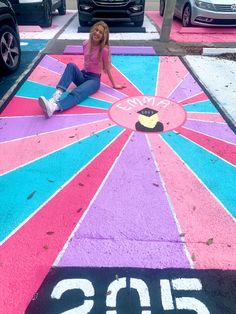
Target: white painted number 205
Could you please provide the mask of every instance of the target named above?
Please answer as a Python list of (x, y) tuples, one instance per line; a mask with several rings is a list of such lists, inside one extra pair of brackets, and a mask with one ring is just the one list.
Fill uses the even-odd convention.
[[(207, 308), (202, 302), (195, 298), (191, 297), (176, 297), (173, 301), (172, 290), (183, 291), (198, 291), (202, 289), (202, 285), (199, 279), (195, 278), (180, 278), (171, 280), (164, 279), (160, 280), (161, 296), (162, 305), (164, 310), (188, 310), (194, 311), (198, 314), (211, 314)], [(89, 314), (93, 307), (94, 303), (93, 299), (95, 292), (93, 285), (88, 279), (64, 279), (57, 283), (52, 292), (51, 298), (60, 299), (63, 293), (68, 290), (79, 289), (83, 291), (85, 298), (83, 305), (66, 311), (59, 314)], [(106, 314), (117, 314), (116, 305), (118, 292), (122, 289), (127, 288), (127, 278), (123, 277), (111, 282), (107, 290), (106, 302), (106, 306), (112, 309), (106, 311)], [(130, 288), (135, 289), (139, 295), (141, 307), (151, 307), (148, 287), (142, 279), (130, 278)], [(142, 310), (141, 314), (151, 314), (151, 310)], [(174, 301), (175, 299), (176, 309), (174, 305)]]

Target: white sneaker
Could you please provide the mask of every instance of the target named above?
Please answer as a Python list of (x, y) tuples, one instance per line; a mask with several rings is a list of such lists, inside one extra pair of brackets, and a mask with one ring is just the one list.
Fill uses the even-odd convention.
[(38, 98), (39, 104), (43, 111), (46, 118), (50, 118), (53, 114), (55, 111), (59, 109), (57, 104), (56, 103), (52, 97), (50, 100), (48, 100), (43, 96), (42, 96)]
[(61, 90), (57, 89), (54, 93), (52, 99), (53, 97), (54, 101), (56, 101), (60, 100), (61, 96), (63, 92)]

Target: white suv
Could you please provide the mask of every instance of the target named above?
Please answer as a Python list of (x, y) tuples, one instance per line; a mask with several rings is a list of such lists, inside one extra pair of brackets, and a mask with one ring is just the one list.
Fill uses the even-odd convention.
[(60, 15), (66, 15), (66, 0), (8, 0), (10, 1), (15, 12), (17, 17), (18, 25), (29, 25), (34, 24), (39, 25), (43, 27), (50, 27), (52, 23), (52, 15), (53, 11), (58, 10)]

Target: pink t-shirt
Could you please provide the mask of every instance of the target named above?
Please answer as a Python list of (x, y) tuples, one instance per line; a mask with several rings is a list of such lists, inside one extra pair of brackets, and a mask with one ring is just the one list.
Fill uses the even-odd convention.
[(101, 57), (101, 61), (103, 62), (99, 62), (98, 57), (99, 50), (99, 46), (93, 48), (90, 60), (89, 59), (89, 47), (88, 40), (87, 40), (83, 42), (84, 63), (84, 70), (88, 72), (96, 73), (97, 74), (101, 74), (102, 68), (103, 70), (102, 63), (103, 63), (105, 67), (109, 66), (110, 61), (109, 58), (109, 51), (107, 47), (104, 47), (102, 51)]

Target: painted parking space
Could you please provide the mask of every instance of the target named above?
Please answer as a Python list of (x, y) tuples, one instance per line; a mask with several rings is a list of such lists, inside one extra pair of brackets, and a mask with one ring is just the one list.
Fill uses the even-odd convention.
[[(170, 36), (171, 39), (178, 42), (207, 43), (224, 43), (228, 42), (232, 43), (235, 42), (236, 31), (235, 27), (226, 27), (228, 28), (223, 27), (219, 28), (215, 27), (182, 27), (180, 20), (174, 19), (172, 25)], [(150, 18), (159, 30), (161, 27), (163, 18), (159, 15), (159, 11), (146, 11), (146, 15)]]
[(235, 220), (236, 138), (214, 105), (188, 71), (178, 57), (163, 57), (151, 55), (112, 55), (113, 71), (117, 81), (127, 85), (121, 92), (110, 87), (106, 76), (102, 76), (102, 85), (100, 90), (82, 103), (62, 114), (57, 114), (48, 120), (43, 117), (36, 100), (42, 94), (48, 97), (53, 93), (57, 82), (67, 63), (75, 62), (82, 67), (82, 55), (45, 55), (17, 92), (1, 115), (0, 123), (1, 159), (1, 190), (4, 196), (1, 201), (0, 233), (1, 297), (0, 306), (7, 313), (56, 313), (77, 308), (77, 313), (116, 313), (128, 305), (138, 313), (161, 313), (184, 310), (200, 313), (232, 313), (235, 300)]

